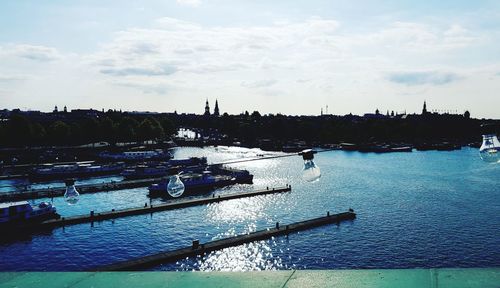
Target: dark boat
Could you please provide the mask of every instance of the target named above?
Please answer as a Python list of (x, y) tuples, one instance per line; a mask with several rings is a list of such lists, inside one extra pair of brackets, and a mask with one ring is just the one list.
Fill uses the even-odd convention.
[(412, 152), (413, 147), (409, 146), (405, 146), (389, 145), (369, 145), (365, 146), (359, 147), (359, 151), (362, 152), (385, 153), (398, 152)]
[[(179, 176), (185, 187), (185, 191), (183, 195), (190, 195), (209, 191), (213, 189), (236, 184), (253, 184), (253, 175), (245, 170), (240, 170), (218, 167), (214, 167), (209, 170), (183, 173)], [(160, 183), (149, 186), (149, 195), (152, 197), (171, 197), (167, 192), (168, 179), (164, 179)]]
[(150, 161), (154, 160), (165, 161), (171, 159), (173, 155), (169, 151), (160, 149), (155, 149), (157, 150), (137, 151), (113, 152), (103, 152), (99, 154), (100, 159), (115, 161), (124, 161), (128, 162), (133, 161)]
[(431, 150), (446, 151), (460, 150), (461, 149), (461, 145), (451, 143), (447, 142), (442, 142), (440, 143), (425, 143), (417, 145), (414, 147), (419, 151), (427, 151)]
[(185, 167), (199, 165), (203, 165), (204, 168), (207, 163), (206, 157), (199, 158), (195, 157), (184, 159), (173, 159), (166, 162), (147, 163), (128, 168), (123, 171), (121, 175), (127, 179), (135, 179), (156, 178), (160, 178), (164, 176), (168, 175), (168, 170), (172, 167)]
[(118, 162), (120, 163), (97, 165), (86, 163), (80, 163), (65, 165), (59, 165), (47, 164), (37, 168), (33, 169), (29, 177), (33, 181), (38, 181), (61, 180), (68, 178), (87, 178), (108, 175), (117, 175), (121, 173), (125, 167), (124, 163)]
[(61, 217), (57, 214), (55, 206), (51, 204), (46, 202), (42, 202), (37, 205), (33, 206), (26, 201), (21, 201), (15, 202), (0, 203), (0, 227), (4, 227), (13, 228), (34, 225), (40, 222), (51, 219), (57, 219)]

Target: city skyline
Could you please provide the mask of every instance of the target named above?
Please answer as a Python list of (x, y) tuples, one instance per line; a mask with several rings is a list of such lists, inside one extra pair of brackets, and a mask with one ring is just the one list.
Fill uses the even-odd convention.
[(4, 1), (0, 6), (0, 108), (51, 111), (55, 104), (73, 109), (98, 108), (138, 111), (202, 113), (200, 105), (207, 98), (222, 104), (221, 113), (238, 114), (244, 111), (292, 115), (316, 115), (328, 104), (329, 114), (342, 115), (351, 113), (360, 115), (378, 109), (420, 113), (424, 100), (435, 109), (456, 111), (460, 114), (468, 110), (474, 118), (500, 118), (500, 58), (499, 52), (500, 3), (493, 1), (443, 1), (439, 3), (404, 1), (360, 1), (354, 6), (347, 1), (241, 2), (191, 0), (163, 1), (152, 0), (143, 2), (102, 3), (98, 1)]

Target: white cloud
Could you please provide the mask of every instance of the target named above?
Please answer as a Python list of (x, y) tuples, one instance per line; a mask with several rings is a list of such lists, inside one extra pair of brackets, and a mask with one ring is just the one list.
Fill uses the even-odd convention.
[(114, 68), (109, 68), (101, 69), (100, 72), (106, 74), (117, 76), (127, 76), (131, 75), (146, 76), (153, 76), (168, 75), (172, 74), (176, 72), (176, 67), (166, 64), (159, 67), (146, 68), (136, 67)]
[[(283, 113), (313, 113), (329, 102), (333, 113), (360, 113), (372, 110), (383, 101), (406, 108), (408, 104), (398, 102), (396, 97), (403, 94), (427, 98), (438, 89), (451, 89), (472, 79), (470, 69), (474, 69), (474, 61), (469, 68), (459, 62), (443, 61), (451, 57), (462, 59), (464, 49), (481, 47), (482, 35), (474, 34), (464, 26), (457, 24), (434, 26), (420, 23), (396, 22), (367, 31), (353, 33), (344, 29), (344, 24), (331, 19), (313, 17), (303, 21), (278, 22), (267, 25), (227, 26), (205, 26), (198, 23), (171, 18), (162, 18), (155, 21), (152, 27), (127, 29), (116, 33), (94, 53), (71, 56), (71, 61), (53, 61), (70, 57), (50, 47), (11, 44), (0, 48), (0, 72), (7, 79), (0, 82), (0, 88), (21, 93), (28, 85), (21, 86), (7, 80), (8, 75), (38, 75), (37, 89), (30, 90), (51, 96), (57, 90), (50, 87), (59, 85), (62, 92), (64, 79), (72, 78), (69, 83), (79, 83), (81, 98), (92, 93), (97, 99), (104, 98), (110, 103), (143, 105), (132, 109), (170, 110), (193, 111), (193, 102), (214, 95), (228, 107), (228, 112), (239, 112), (242, 105), (250, 110), (279, 109)], [(489, 77), (498, 71), (498, 65), (492, 62)], [(363, 99), (353, 105), (352, 99)], [(267, 103), (263, 109), (260, 103)], [(398, 107), (386, 107), (392, 110)]]
[(267, 79), (268, 80), (249, 81), (251, 82), (243, 81), (241, 84), (241, 86), (249, 88), (257, 88), (268, 87), (272, 86), (277, 83), (277, 80), (273, 79)]
[(181, 5), (194, 7), (198, 7), (202, 4), (201, 0), (176, 0), (177, 3)]
[(59, 59), (61, 56), (57, 50), (52, 47), (40, 46), (21, 44), (15, 45), (9, 45), (4, 47), (0, 47), (1, 48), (0, 53), (7, 55), (11, 55), (31, 60), (44, 62), (47, 61), (51, 61)]
[(424, 85), (428, 84), (433, 85), (440, 85), (447, 84), (461, 79), (463, 78), (455, 73), (448, 72), (426, 71), (417, 71), (415, 72), (394, 72), (388, 75), (387, 77), (389, 81), (400, 84), (413, 85)]

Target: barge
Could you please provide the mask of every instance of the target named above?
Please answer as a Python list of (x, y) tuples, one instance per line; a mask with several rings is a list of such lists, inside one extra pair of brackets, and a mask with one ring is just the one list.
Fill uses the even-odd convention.
[(50, 203), (46, 202), (42, 202), (37, 205), (32, 206), (26, 201), (20, 201), (14, 202), (0, 203), (0, 227), (6, 227), (13, 228), (31, 225), (36, 223), (40, 223), (46, 220), (55, 219), (59, 219), (60, 215), (56, 213), (56, 208)]
[(47, 164), (33, 169), (29, 176), (31, 181), (41, 181), (60, 180), (68, 178), (88, 178), (107, 175), (118, 175), (125, 169), (125, 165), (122, 161), (118, 163), (98, 165), (87, 163), (80, 163), (64, 165), (59, 165)]

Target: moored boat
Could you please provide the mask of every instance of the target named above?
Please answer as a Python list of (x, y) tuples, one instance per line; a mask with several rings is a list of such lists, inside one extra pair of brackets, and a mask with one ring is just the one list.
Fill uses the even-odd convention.
[(129, 167), (120, 174), (127, 179), (136, 179), (155, 178), (159, 178), (167, 175), (168, 169), (172, 167), (187, 167), (189, 166), (202, 165), (204, 168), (207, 163), (206, 157), (196, 158), (198, 157), (193, 157), (185, 159), (172, 159), (166, 162), (160, 162), (148, 163), (137, 165), (133, 167)]
[[(240, 170), (224, 168), (224, 170), (215, 168), (217, 169), (207, 170), (196, 172), (191, 171), (186, 173), (182, 173), (179, 176), (185, 187), (184, 195), (193, 194), (197, 192), (203, 192), (222, 187), (237, 184), (252, 184), (254, 176), (245, 170)], [(153, 184), (149, 186), (149, 195), (152, 197), (170, 197), (167, 191), (168, 179), (164, 179), (159, 184)]]
[(112, 152), (103, 152), (98, 155), (102, 159), (117, 161), (142, 161), (159, 160), (163, 160), (163, 161), (171, 159), (173, 155), (169, 151), (160, 149), (155, 149), (157, 150), (139, 151)]
[(0, 203), (0, 226), (7, 226), (12, 227), (35, 224), (46, 220), (53, 219), (57, 219), (61, 216), (56, 212), (56, 208), (50, 203), (46, 202), (42, 202), (37, 205), (32, 206), (26, 201), (21, 201), (15, 202)]
[(125, 163), (119, 162), (119, 163), (96, 165), (88, 163), (80, 163), (65, 165), (55, 165), (49, 164), (36, 168), (34, 168), (30, 175), (30, 180), (35, 181), (62, 180), (66, 178), (84, 178), (116, 174), (117, 175), (121, 173), (125, 167)]

